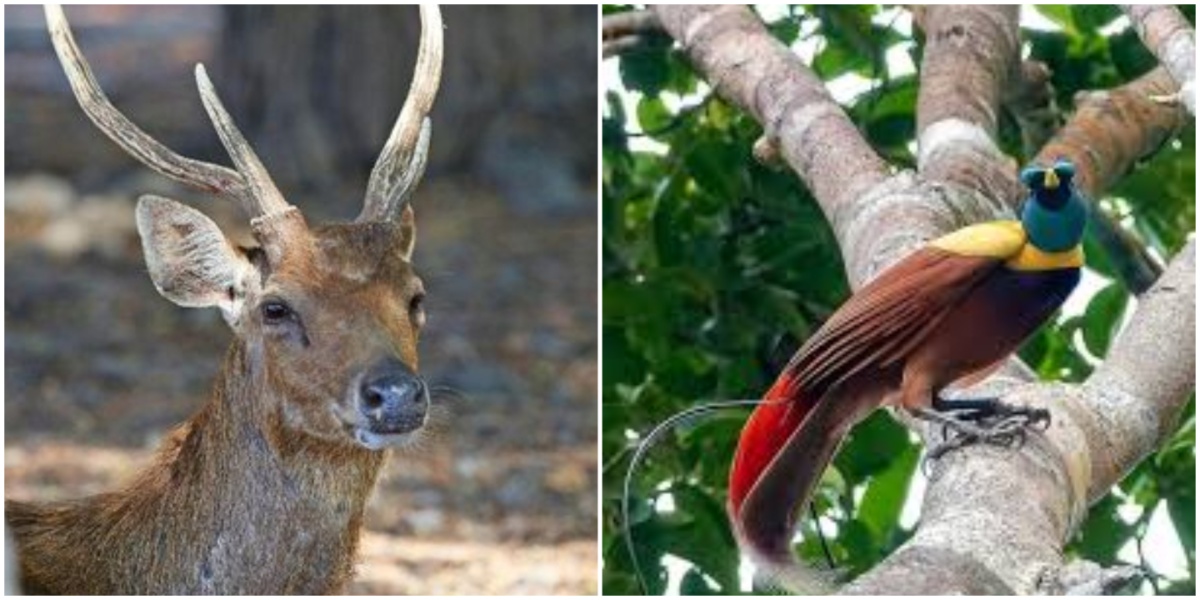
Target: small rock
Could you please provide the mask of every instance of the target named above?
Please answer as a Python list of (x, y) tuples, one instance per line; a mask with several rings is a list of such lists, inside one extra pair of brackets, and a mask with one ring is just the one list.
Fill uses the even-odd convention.
[(107, 259), (114, 260), (123, 257), (126, 250), (137, 238), (134, 204), (128, 197), (116, 195), (90, 195), (84, 197), (74, 217), (85, 225), (85, 229), (90, 233), (89, 247)]
[(545, 477), (545, 484), (548, 489), (564, 494), (575, 494), (589, 489), (595, 476), (576, 464), (562, 464), (553, 468)]
[(445, 519), (443, 511), (432, 508), (424, 509), (411, 509), (405, 512), (405, 519), (416, 535), (429, 535), (442, 529), (445, 524)]
[(5, 211), (23, 217), (50, 219), (69, 212), (76, 197), (73, 187), (66, 180), (45, 174), (37, 173), (28, 176), (5, 178)]
[(469, 479), (475, 477), (484, 465), (483, 461), (476, 457), (472, 456), (463, 456), (456, 461), (456, 470), (459, 476)]
[(63, 260), (72, 260), (83, 254), (88, 249), (89, 241), (85, 224), (77, 219), (65, 218), (50, 223), (42, 232), (39, 238), (39, 245), (50, 255)]
[(115, 260), (123, 257), (126, 250), (136, 238), (136, 233), (133, 204), (129, 199), (121, 196), (85, 196), (77, 207), (53, 220), (40, 234), (39, 243), (47, 253), (61, 259), (74, 259), (88, 251), (95, 251), (105, 258)]
[(519, 473), (514, 476), (507, 478), (497, 491), (495, 495), (502, 505), (511, 510), (518, 510), (530, 507), (538, 496), (540, 492), (540, 486), (534, 483), (541, 478), (539, 473)]

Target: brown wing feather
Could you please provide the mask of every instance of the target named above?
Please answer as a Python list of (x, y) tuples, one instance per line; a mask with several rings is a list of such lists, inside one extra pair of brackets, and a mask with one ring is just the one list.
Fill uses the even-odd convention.
[(968, 294), (1001, 264), (998, 260), (958, 255), (928, 246), (893, 266), (843, 304), (794, 356), (765, 397), (789, 402), (760, 404), (742, 432), (731, 473), (729, 507), (741, 547), (774, 565), (794, 565), (791, 542), (796, 507), (806, 499), (848, 428), (879, 405), (890, 388), (897, 384), (886, 377), (856, 376), (865, 373), (899, 372), (889, 368), (913, 353)]
[(819, 396), (827, 389), (868, 368), (886, 366), (901, 360), (915, 349), (965, 294), (1002, 263), (992, 258), (962, 256), (927, 246), (897, 263), (849, 299), (796, 354), (785, 369), (796, 391)]

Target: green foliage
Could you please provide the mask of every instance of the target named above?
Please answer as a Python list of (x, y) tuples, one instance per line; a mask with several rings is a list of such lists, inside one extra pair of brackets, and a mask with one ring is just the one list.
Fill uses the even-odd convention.
[[(764, 168), (751, 159), (751, 145), (762, 130), (758, 124), (711, 93), (676, 52), (664, 43), (619, 58), (622, 85), (635, 100), (628, 112), (618, 91), (608, 89), (603, 127), (603, 409), (604, 593), (639, 593), (620, 525), (621, 489), (634, 447), (656, 423), (682, 409), (713, 400), (759, 397), (790, 355), (848, 295), (840, 253), (822, 212), (793, 173)], [(678, 428), (652, 450), (632, 481), (632, 523), (639, 559), (653, 594), (667, 590), (666, 555), (688, 562), (675, 589), (688, 594), (737, 593), (747, 584), (738, 580), (739, 559), (724, 512), (728, 465), (747, 410), (734, 408)], [(914, 74), (891, 74), (883, 56), (898, 44), (919, 58), (920, 40), (888, 25), (896, 21), (877, 7), (790, 7), (785, 17), (767, 23), (773, 34), (787, 44), (818, 40), (814, 69), (826, 81), (850, 73), (870, 79), (873, 86), (844, 107), (879, 152), (898, 166), (910, 166), (918, 83)], [(820, 484), (815, 501), (839, 567), (852, 576), (877, 564), (912, 533), (899, 518), (918, 468), (920, 451), (905, 429), (880, 411), (856, 427)], [(1179, 434), (1124, 481), (1121, 493), (1098, 502), (1068, 552), (1106, 564), (1118, 563), (1117, 552), (1143, 535), (1153, 508), (1163, 504), (1180, 535), (1194, 574), (1194, 418), (1190, 412)], [(1120, 15), (1114, 7), (1048, 6), (1037, 9), (1061, 31), (1022, 31), (1034, 55), (1052, 68), (1059, 106), (1068, 110), (1077, 91), (1115, 86), (1141, 74), (1155, 63), (1131, 30), (1106, 36), (1098, 32)], [(1124, 222), (1160, 256), (1170, 256), (1181, 247), (1194, 224), (1194, 135), (1189, 132), (1140, 165), (1111, 194)], [(1084, 310), (1043, 328), (1020, 354), (1044, 379), (1083, 380), (1109, 349), (1132, 302), (1120, 283), (1109, 282), (1087, 299)], [(811, 520), (803, 518), (798, 553), (816, 563), (823, 557)], [(1088, 266), (1101, 277), (1114, 274), (1097, 242), (1088, 237)], [(1194, 581), (1154, 577), (1159, 592), (1188, 592)], [(1141, 506), (1141, 517), (1130, 523), (1116, 512), (1123, 503)], [(1020, 139), (1011, 121), (1005, 122), (1001, 140)]]

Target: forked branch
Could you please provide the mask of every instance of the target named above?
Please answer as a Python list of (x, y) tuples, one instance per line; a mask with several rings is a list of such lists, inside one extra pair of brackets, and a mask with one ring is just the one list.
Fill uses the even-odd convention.
[(1195, 31), (1177, 7), (1158, 5), (1122, 5), (1134, 28), (1147, 47), (1159, 60), (1177, 84), (1177, 90), (1162, 97), (1181, 100), (1190, 114), (1195, 115), (1194, 87), (1195, 83)]
[(602, 55), (605, 59), (646, 45), (649, 40), (663, 35), (662, 27), (654, 13), (648, 10), (633, 10), (604, 16), (602, 23)]
[[(1194, 388), (1194, 245), (1189, 245), (1153, 289), (1097, 374), (1084, 385), (1026, 384), (1027, 376), (993, 378), (985, 383), (1016, 404), (1052, 407), (1055, 420), (1050, 433), (1031, 437), (1018, 453), (982, 447), (955, 453), (938, 462), (922, 511), (922, 524), (908, 543), (844, 591), (875, 594), (994, 593), (1053, 591), (1067, 580), (1062, 548), (1093, 500), (1172, 431), (1189, 389)], [(945, 177), (922, 168), (920, 176), (890, 174), (808, 68), (769, 35), (748, 9), (731, 7), (658, 6), (654, 9), (665, 30), (678, 42), (701, 78), (764, 125), (797, 175), (805, 182), (835, 227), (852, 284), (859, 285), (882, 264), (905, 253), (922, 240), (984, 216), (1008, 194), (990, 193), (965, 172)], [(1175, 132), (1182, 109), (1171, 115), (1123, 100), (1122, 93), (1162, 88), (1162, 71), (1107, 94), (1114, 102), (1095, 106), (1095, 115), (1078, 114), (1039, 154), (1039, 162), (1067, 156), (1079, 167), (1081, 188), (1094, 193), (1113, 184), (1131, 164)], [(996, 56), (957, 57), (989, 71), (973, 75), (981, 94), (955, 94), (960, 106), (940, 107), (931, 96), (922, 122), (923, 154), (937, 148), (928, 138), (935, 124), (959, 121), (983, 132), (981, 148), (991, 144), (1003, 83), (1018, 59), (1013, 16), (997, 10), (993, 15), (975, 15), (980, 35), (997, 37), (986, 44), (941, 43), (939, 52), (971, 52), (990, 47)], [(1099, 406), (1121, 406), (1121, 429), (1093, 424), (1106, 418)], [(955, 41), (963, 34), (950, 22), (935, 28), (930, 12), (920, 12), (924, 24)], [(1106, 429), (1124, 436), (1117, 449), (1101, 435)], [(968, 144), (956, 143), (946, 156), (956, 160)], [(1118, 120), (1121, 129), (1109, 132), (1104, 117)], [(1162, 335), (1182, 325), (1189, 335)], [(1144, 369), (1147, 377), (1129, 377), (1136, 369)], [(938, 17), (964, 16), (948, 9)]]

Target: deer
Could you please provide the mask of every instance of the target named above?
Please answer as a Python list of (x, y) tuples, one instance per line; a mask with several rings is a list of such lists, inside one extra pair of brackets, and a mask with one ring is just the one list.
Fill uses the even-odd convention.
[(353, 222), (310, 225), (284, 198), (222, 104), (202, 64), (196, 64), (195, 76), (202, 103), (235, 168), (183, 157), (151, 137), (120, 112), (105, 95), (76, 42), (61, 6), (47, 6), (45, 12), (52, 43), (79, 105), (96, 127), (134, 158), (165, 176), (238, 203), (248, 216), (255, 245), (239, 248), (201, 211), (165, 197), (145, 195), (136, 202), (136, 225), (150, 278), (159, 294), (181, 307), (217, 307), (234, 336), (206, 403), (165, 437), (153, 460), (122, 489), (79, 499), (42, 503), (6, 500), (5, 515), (16, 541), (22, 585), (27, 592), (77, 594), (312, 594), (341, 592), (352, 576), (368, 498), (389, 452), (421, 441), (437, 408), (418, 370), (418, 338), (425, 320), (423, 283), (411, 264), (416, 232), (411, 198), (425, 171), (431, 132), (430, 113), (441, 79), (443, 25), (437, 6), (420, 6), (422, 28), (414, 76), (405, 102), (371, 173), (361, 212)]

